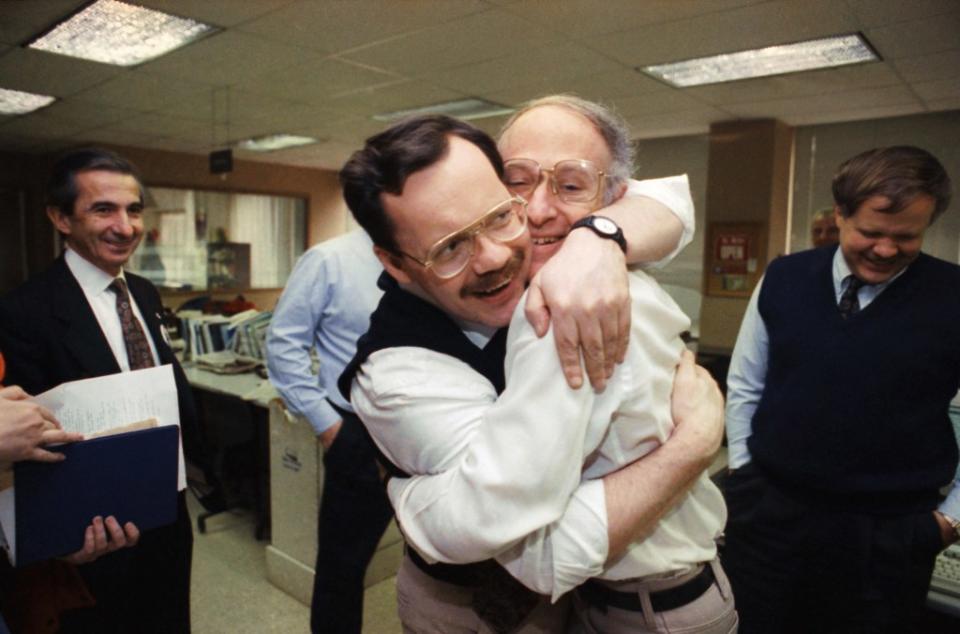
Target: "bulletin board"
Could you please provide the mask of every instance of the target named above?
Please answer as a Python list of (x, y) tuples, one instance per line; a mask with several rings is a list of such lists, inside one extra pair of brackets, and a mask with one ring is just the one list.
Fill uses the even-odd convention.
[(762, 274), (765, 246), (763, 239), (765, 235), (763, 223), (710, 223), (708, 228), (706, 260), (706, 295), (726, 297), (749, 297)]

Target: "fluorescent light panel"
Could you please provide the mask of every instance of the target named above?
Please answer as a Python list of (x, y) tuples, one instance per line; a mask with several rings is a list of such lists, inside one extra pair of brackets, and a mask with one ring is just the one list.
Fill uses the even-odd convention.
[(880, 60), (860, 33), (838, 36), (744, 51), (643, 67), (642, 71), (678, 87), (685, 87), (717, 83), (853, 64)]
[(163, 55), (215, 30), (213, 26), (115, 0), (98, 0), (28, 44), (29, 48), (120, 66), (132, 66)]
[(29, 113), (44, 107), (55, 101), (55, 97), (8, 89), (0, 88), (0, 115), (19, 115)]
[(503, 115), (512, 113), (514, 108), (475, 98), (466, 99), (447, 102), (421, 107), (373, 115), (374, 120), (386, 122), (390, 122), (417, 115), (432, 114), (443, 114), (456, 117), (462, 120), (471, 120)]
[(237, 148), (258, 152), (268, 152), (293, 147), (307, 145), (319, 142), (318, 139), (310, 137), (285, 134), (276, 134), (243, 140), (236, 143)]

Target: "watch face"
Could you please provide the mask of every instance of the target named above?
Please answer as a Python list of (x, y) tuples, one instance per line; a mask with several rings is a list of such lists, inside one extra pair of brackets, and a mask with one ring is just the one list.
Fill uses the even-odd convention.
[(611, 236), (616, 234), (618, 228), (616, 224), (607, 218), (601, 217), (593, 217), (593, 224), (596, 229)]

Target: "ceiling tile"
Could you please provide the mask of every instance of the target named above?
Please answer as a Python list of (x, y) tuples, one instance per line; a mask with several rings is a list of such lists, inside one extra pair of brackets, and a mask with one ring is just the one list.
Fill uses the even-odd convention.
[(542, 82), (535, 86), (520, 84), (504, 90), (479, 94), (498, 103), (517, 105), (529, 100), (553, 93), (572, 93), (587, 99), (604, 102), (608, 102), (621, 97), (629, 97), (656, 92), (662, 92), (665, 87), (663, 83), (630, 69), (621, 67), (611, 71), (581, 75), (574, 77), (558, 77), (548, 86)]
[(394, 112), (464, 98), (463, 93), (436, 86), (424, 81), (412, 80), (404, 80), (391, 84), (363, 89), (334, 98), (323, 105), (340, 113), (361, 116), (371, 116), (375, 114)]
[(236, 31), (228, 31), (213, 35), (141, 66), (144, 71), (173, 79), (222, 86), (238, 84), (263, 75), (274, 69), (284, 68), (302, 63), (309, 58), (319, 59), (321, 54), (307, 51)]
[(681, 20), (760, 2), (765, 0), (685, 0), (681, 3), (674, 0), (645, 0), (641, 3), (631, 0), (604, 0), (601, 4), (594, 0), (527, 0), (508, 5), (508, 10), (564, 34), (580, 39), (586, 39), (592, 36), (635, 28), (652, 24)]
[(3, 87), (12, 88), (61, 97), (67, 97), (121, 75), (124, 71), (120, 67), (80, 60), (73, 58), (30, 49), (12, 48), (0, 57), (0, 79)]
[(89, 129), (98, 126), (80, 127), (73, 123), (51, 117), (41, 110), (30, 114), (7, 118), (0, 126), (4, 133), (11, 134), (27, 135), (42, 139), (48, 139), (62, 137), (72, 137)]
[(394, 0), (325, 0), (321, 2), (304, 0), (283, 7), (267, 15), (238, 26), (241, 31), (259, 34), (279, 41), (327, 52), (339, 52), (404, 33), (428, 27), (489, 8), (482, 0), (408, 0), (401, 3)]
[(234, 88), (216, 89), (205, 86), (182, 97), (164, 108), (165, 114), (193, 119), (212, 125), (222, 126), (228, 123), (235, 124), (243, 121), (258, 120), (265, 117), (277, 115), (297, 106), (297, 104), (263, 94), (248, 92)]
[(928, 102), (927, 105), (928, 110), (932, 112), (939, 111), (957, 110), (960, 111), (960, 97), (955, 97), (951, 98), (941, 99)]
[(62, 101), (58, 101), (43, 109), (43, 113), (51, 118), (75, 125), (81, 129), (106, 125), (119, 120), (142, 114), (142, 112), (137, 110), (99, 103), (83, 102), (68, 98)]
[(182, 100), (209, 90), (205, 85), (148, 74), (143, 71), (123, 71), (112, 79), (75, 94), (75, 100), (93, 103), (103, 103), (141, 110), (147, 112), (157, 110), (174, 105)]
[(879, 119), (904, 115), (917, 114), (917, 109), (909, 105), (901, 104), (847, 109), (827, 110), (812, 111), (807, 113), (797, 113), (783, 119), (787, 124), (795, 126), (844, 122), (874, 119)]
[(365, 88), (397, 81), (398, 77), (392, 74), (335, 58), (325, 58), (296, 65), (262, 74), (241, 84), (242, 88), (250, 92), (267, 94), (292, 101), (309, 102), (320, 102), (334, 98), (338, 95)]
[(950, 79), (938, 80), (930, 82), (925, 82), (915, 83), (911, 85), (913, 89), (925, 102), (929, 102), (947, 99), (952, 99), (960, 97), (960, 76), (956, 76)]
[(42, 2), (31, 0), (32, 1), (0, 2), (0, 42), (16, 45), (20, 45), (44, 31), (48, 29), (54, 24), (72, 13), (79, 7), (83, 5), (88, 0), (46, 0)]
[(819, 112), (839, 112), (893, 106), (916, 106), (919, 102), (909, 89), (903, 86), (891, 86), (879, 88), (864, 89), (842, 92), (752, 103), (726, 105), (724, 109), (738, 116), (745, 117), (771, 117), (785, 119), (794, 115), (804, 115)]
[(900, 58), (891, 62), (900, 74), (910, 82), (927, 81), (956, 77), (960, 71), (960, 48), (931, 54)]
[(686, 20), (648, 26), (618, 33), (609, 34), (590, 43), (597, 49), (611, 55), (631, 66), (637, 66), (688, 59), (709, 55), (739, 51), (758, 47), (782, 44), (857, 30), (857, 23), (843, 5), (831, 0), (808, 0), (803, 2), (781, 1), (757, 4), (699, 16)]
[(565, 79), (571, 80), (578, 77), (622, 70), (620, 65), (589, 49), (574, 43), (533, 50), (513, 59), (509, 66), (505, 66), (500, 59), (440, 72), (427, 74), (424, 78), (438, 85), (469, 94), (480, 94), (522, 86), (537, 94), (555, 91), (556, 82)]
[(289, 4), (294, 0), (204, 0), (200, 2), (185, 2), (181, 0), (137, 0), (137, 4), (160, 11), (222, 27), (231, 27), (273, 11), (285, 5)]
[(82, 133), (77, 137), (87, 142), (103, 143), (136, 147), (149, 147), (153, 141), (161, 138), (161, 135), (151, 134), (145, 134), (116, 129), (109, 127), (104, 127)]
[(498, 9), (494, 9), (462, 18), (346, 53), (344, 58), (409, 75), (415, 75), (473, 64), (492, 59), (504, 59), (504, 67), (509, 67), (514, 56), (522, 55), (530, 49), (561, 43), (561, 39), (535, 23)]
[(615, 106), (622, 116), (630, 118), (663, 113), (674, 113), (686, 110), (703, 110), (708, 108), (702, 101), (679, 90), (664, 88), (659, 92), (629, 97), (623, 97), (615, 100)]
[(752, 100), (766, 101), (798, 96), (825, 94), (859, 88), (879, 87), (903, 83), (900, 77), (887, 63), (876, 62), (840, 68), (819, 70), (695, 87), (682, 89), (687, 93), (709, 103), (717, 105), (742, 102), (744, 94), (749, 94)]
[(851, 6), (860, 23), (867, 28), (913, 21), (919, 18), (923, 18), (957, 11), (957, 0), (911, 0), (907, 2), (877, 2), (877, 0), (847, 0), (847, 4)]
[(883, 58), (890, 60), (955, 49), (960, 41), (960, 11), (952, 13), (866, 30), (865, 34)]

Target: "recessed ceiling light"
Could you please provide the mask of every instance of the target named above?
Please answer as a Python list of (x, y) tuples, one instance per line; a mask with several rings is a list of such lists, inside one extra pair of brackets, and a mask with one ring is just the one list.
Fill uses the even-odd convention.
[(268, 152), (293, 147), (307, 145), (319, 142), (318, 139), (310, 137), (285, 134), (275, 134), (266, 136), (242, 140), (236, 143), (236, 147), (247, 150), (259, 152)]
[(114, 0), (98, 0), (27, 44), (29, 48), (120, 66), (132, 66), (165, 54), (217, 29), (211, 25)]
[(456, 117), (462, 120), (471, 120), (503, 115), (512, 113), (516, 109), (477, 98), (466, 99), (447, 102), (416, 108), (372, 115), (374, 120), (386, 122), (391, 122), (411, 116), (429, 114), (443, 114)]
[(874, 61), (880, 59), (862, 35), (857, 33), (750, 50), (643, 67), (639, 70), (679, 87), (686, 87), (760, 77)]
[(44, 107), (55, 101), (55, 97), (8, 89), (0, 88), (0, 114), (5, 115), (17, 115), (29, 113)]

